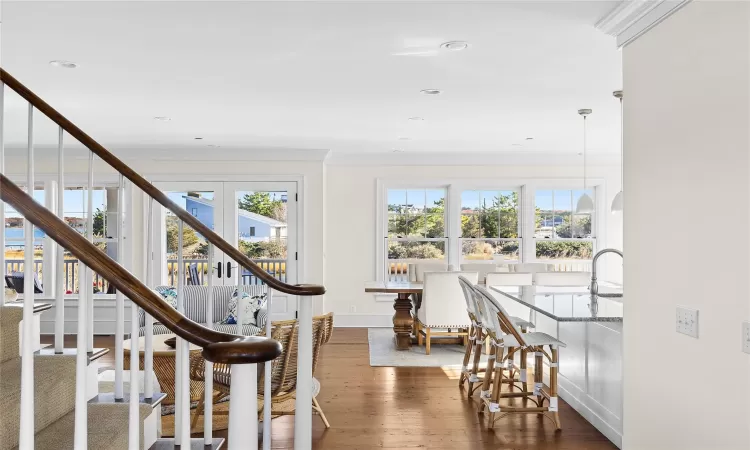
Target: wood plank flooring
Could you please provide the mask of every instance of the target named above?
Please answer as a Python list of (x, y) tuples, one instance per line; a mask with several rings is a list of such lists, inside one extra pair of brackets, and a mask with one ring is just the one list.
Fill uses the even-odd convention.
[[(532, 449), (590, 450), (617, 449), (612, 443), (564, 402), (560, 403), (560, 413), (563, 424), (562, 432), (555, 432), (550, 421), (529, 415), (512, 416), (499, 421), (494, 430), (486, 429), (486, 422), (477, 413), (476, 403), (466, 399), (465, 392), (458, 387), (458, 375), (439, 368), (375, 368), (369, 366), (367, 329), (336, 328), (331, 341), (321, 349), (321, 359), (316, 375), (323, 386), (318, 399), (332, 426), (327, 431), (319, 417), (313, 415), (313, 449), (330, 450), (412, 449), (417, 448), (441, 450)], [(285, 416), (273, 420), (273, 449), (293, 449), (294, 416)], [(96, 337), (95, 347), (114, 347), (113, 337)], [(113, 352), (102, 359), (102, 365), (113, 365)], [(215, 437), (227, 437), (224, 431), (215, 433)], [(231, 446), (231, 441), (225, 449), (242, 450)], [(71, 339), (68, 345), (73, 347), (75, 339)], [(42, 342), (50, 342), (49, 337), (45, 336)]]

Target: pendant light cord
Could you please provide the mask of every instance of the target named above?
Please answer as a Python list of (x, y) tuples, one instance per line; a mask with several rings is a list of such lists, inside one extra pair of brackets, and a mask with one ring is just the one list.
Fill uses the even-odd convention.
[(584, 189), (584, 194), (586, 194), (587, 182), (587, 157), (586, 155), (587, 151), (586, 124), (586, 120), (587, 116), (585, 114), (583, 117), (584, 121), (583, 132), (583, 144), (584, 149), (583, 153), (584, 161), (584, 181), (583, 185)]

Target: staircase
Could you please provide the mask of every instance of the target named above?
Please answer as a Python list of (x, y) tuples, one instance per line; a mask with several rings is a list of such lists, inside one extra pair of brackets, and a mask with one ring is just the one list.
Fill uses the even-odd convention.
[[(34, 227), (43, 230), (58, 246), (54, 272), (62, 279), (64, 249), (79, 259), (79, 277), (82, 287), (77, 298), (77, 348), (64, 348), (63, 336), (65, 294), (62, 282), (55, 283), (55, 347), (36, 351), (33, 325), (35, 306), (33, 252), (26, 250), (23, 306), (1, 306), (0, 316), (0, 450), (13, 449), (70, 450), (219, 449), (224, 440), (212, 438), (210, 407), (206, 409), (203, 438), (190, 438), (189, 343), (201, 347), (205, 361), (206, 398), (211, 398), (212, 363), (230, 364), (232, 374), (228, 440), (233, 450), (258, 449), (257, 385), (257, 364), (275, 359), (281, 353), (281, 345), (270, 338), (271, 320), (267, 320), (266, 337), (246, 336), (224, 333), (199, 325), (184, 316), (183, 287), (185, 278), (181, 241), (178, 247), (178, 268), (177, 305), (174, 309), (152, 290), (153, 279), (140, 280), (122, 263), (111, 259), (94, 245), (92, 196), (94, 156), (107, 163), (120, 174), (120, 193), (127, 183), (141, 191), (148, 206), (150, 225), (156, 208), (164, 208), (177, 216), (180, 229), (190, 227), (209, 241), (209, 256), (215, 247), (267, 285), (270, 299), (274, 290), (299, 297), (299, 333), (295, 428), (295, 449), (310, 449), (312, 437), (312, 296), (325, 294), (323, 285), (290, 285), (278, 280), (183, 209), (4, 70), (0, 69), (0, 200), (9, 204), (25, 218), (25, 249), (34, 248)], [(34, 122), (39, 114), (59, 127), (58, 186), (65, 186), (63, 135), (70, 135), (89, 150), (87, 229), (83, 235), (63, 222), (63, 195), (59, 193), (56, 211), (47, 210), (6, 176), (3, 134), (5, 121), (4, 98), (8, 88), (28, 102), (27, 186), (34, 186)], [(96, 374), (96, 358), (104, 353), (93, 348), (93, 295), (90, 288), (94, 272), (116, 287), (115, 384), (114, 394), (98, 395)], [(154, 422), (160, 414), (158, 406), (164, 394), (153, 392), (153, 321), (157, 321), (177, 335), (175, 387), (175, 439), (156, 438)], [(130, 372), (129, 393), (125, 393), (123, 340), (125, 336), (125, 299), (132, 301), (130, 336), (139, 336), (139, 308), (146, 314), (144, 370)], [(271, 450), (270, 395), (264, 397), (263, 450)], [(123, 208), (118, 208), (118, 255), (123, 255), (127, 228)], [(144, 254), (153, 255), (153, 231), (149, 230)], [(264, 392), (270, 392), (270, 364), (265, 364)], [(139, 367), (138, 352), (131, 352), (131, 367)], [(0, 205), (0, 222), (5, 223), (4, 205)], [(0, 267), (5, 267), (5, 254), (0, 255)], [(0, 232), (0, 249), (4, 249), (4, 235)], [(208, 276), (208, 288), (212, 292), (212, 276)], [(210, 295), (207, 311), (213, 310)]]
[[(76, 383), (76, 357), (72, 355), (57, 355), (46, 352), (37, 352), (34, 356), (35, 377), (34, 384), (35, 411), (34, 422), (36, 433), (35, 446), (36, 450), (54, 450), (74, 447), (73, 441), (74, 431)], [(22, 308), (2, 305), (0, 313), (0, 417), (3, 433), (0, 442), (0, 450), (18, 449), (21, 381), (21, 359), (19, 355), (19, 324), (22, 318)], [(127, 448), (129, 406), (125, 403), (101, 403), (95, 398), (88, 402), (88, 447), (94, 449)], [(140, 430), (141, 442), (145, 442), (143, 434), (143, 421), (154, 412), (153, 404), (139, 404)], [(97, 358), (106, 352), (96, 352)]]

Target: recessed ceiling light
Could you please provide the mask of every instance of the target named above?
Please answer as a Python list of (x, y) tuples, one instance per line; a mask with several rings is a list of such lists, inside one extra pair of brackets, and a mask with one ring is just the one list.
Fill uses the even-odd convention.
[(523, 145), (519, 143), (514, 143), (510, 145), (514, 146), (519, 147)]
[(414, 121), (422, 121), (426, 120), (424, 118), (415, 116), (416, 117), (411, 117), (407, 120)]
[(196, 137), (193, 139), (198, 140), (203, 140), (203, 138), (201, 137)]
[(171, 118), (164, 116), (155, 116), (154, 119), (160, 121), (171, 121)]
[(50, 65), (57, 67), (69, 69), (73, 69), (78, 67), (78, 64), (71, 61), (61, 60), (54, 60), (49, 62)]
[(442, 93), (442, 91), (438, 89), (424, 89), (419, 92), (426, 95), (438, 95)]
[(206, 146), (213, 148), (219, 148), (220, 146), (221, 145), (209, 144)]
[(393, 151), (392, 152), (396, 153), (400, 153), (404, 151), (401, 149), (395, 148), (391, 150)]
[(529, 137), (525, 138), (526, 141), (530, 141), (534, 139), (533, 137)]
[(398, 140), (403, 141), (409, 141), (412, 139), (409, 137), (399, 137)]
[(445, 50), (452, 51), (461, 51), (467, 49), (469, 45), (468, 42), (462, 41), (449, 41), (449, 42), (442, 43), (440, 47)]

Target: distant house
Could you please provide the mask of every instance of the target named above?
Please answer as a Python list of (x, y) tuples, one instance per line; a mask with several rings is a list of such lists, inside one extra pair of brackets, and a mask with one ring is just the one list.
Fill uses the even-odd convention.
[[(244, 241), (253, 242), (272, 241), (285, 240), (287, 236), (287, 224), (277, 220), (244, 210), (240, 209), (238, 212), (239, 216), (238, 227), (239, 225), (239, 238)], [(214, 230), (214, 217), (212, 201), (204, 198), (189, 196), (184, 196), (186, 203), (186, 210), (210, 228)]]

